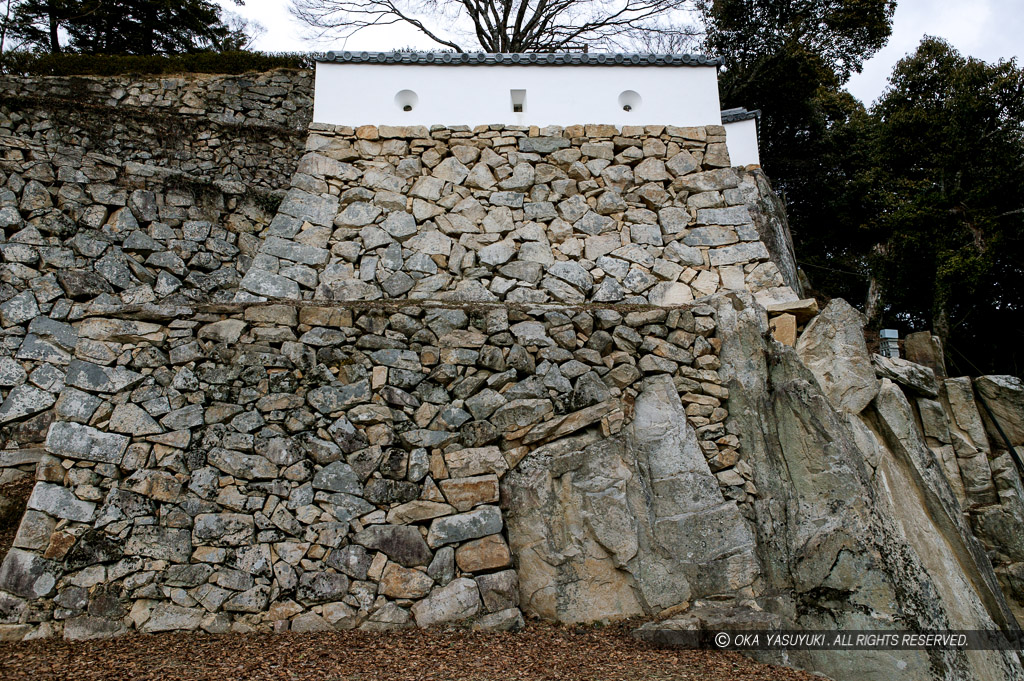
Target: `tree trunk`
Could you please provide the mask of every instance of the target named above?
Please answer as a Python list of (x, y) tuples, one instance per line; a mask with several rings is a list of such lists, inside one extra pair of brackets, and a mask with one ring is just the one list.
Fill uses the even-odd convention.
[(50, 52), (56, 54), (61, 52), (61, 48), (59, 40), (59, 34), (58, 30), (59, 24), (57, 15), (58, 11), (55, 0), (51, 0), (48, 4), (49, 41), (50, 45)]
[(10, 20), (11, 8), (12, 0), (6, 0), (5, 7), (5, 13), (2, 20), (0, 23), (0, 55), (2, 55), (4, 51), (6, 40), (6, 36), (8, 29), (8, 24)]
[(932, 316), (932, 333), (940, 338), (943, 348), (948, 347), (948, 341), (951, 331), (950, 327), (949, 312), (950, 303), (949, 298), (949, 284), (944, 280), (940, 278), (935, 281), (935, 292), (933, 297)]
[[(868, 328), (876, 329), (880, 328), (882, 321), (882, 315), (884, 307), (884, 297), (881, 284), (872, 266), (867, 295), (865, 303), (865, 314), (867, 318), (867, 324)], [(880, 243), (874, 246), (872, 250), (875, 256), (880, 257), (884, 257), (888, 252), (888, 244)]]

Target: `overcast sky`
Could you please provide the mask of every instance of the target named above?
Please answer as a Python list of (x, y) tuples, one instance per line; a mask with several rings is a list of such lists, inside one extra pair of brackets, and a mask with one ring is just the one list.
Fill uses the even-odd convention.
[[(850, 91), (868, 105), (881, 94), (894, 64), (907, 53), (913, 51), (924, 35), (933, 35), (945, 38), (964, 54), (995, 62), (1000, 58), (1018, 57), (1018, 63), (1024, 59), (1024, 0), (899, 0), (895, 16), (893, 34), (888, 45), (866, 64), (863, 73), (854, 76), (849, 85)], [(286, 10), (287, 0), (246, 0), (245, 7), (237, 8), (227, 0), (220, 0), (222, 5), (262, 24), (267, 30), (255, 44), (256, 49), (271, 51), (303, 51), (316, 49), (385, 50), (408, 46), (429, 49), (433, 43), (410, 28), (393, 26), (365, 31), (352, 38), (344, 45), (339, 41), (315, 42), (307, 38), (309, 30), (293, 20)]]

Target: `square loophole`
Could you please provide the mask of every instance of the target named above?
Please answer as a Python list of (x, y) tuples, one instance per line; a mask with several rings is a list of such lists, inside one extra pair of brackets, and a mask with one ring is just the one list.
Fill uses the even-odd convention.
[(511, 89), (510, 94), (512, 109), (513, 113), (521, 113), (525, 112), (526, 102), (526, 89)]

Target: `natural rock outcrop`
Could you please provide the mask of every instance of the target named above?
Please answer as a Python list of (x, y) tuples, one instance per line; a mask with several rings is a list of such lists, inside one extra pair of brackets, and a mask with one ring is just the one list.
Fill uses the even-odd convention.
[(562, 621), (576, 622), (655, 614), (698, 597), (749, 594), (757, 572), (752, 533), (733, 500), (727, 502), (703, 455), (693, 428), (688, 424), (674, 383), (665, 375), (649, 378), (635, 401), (633, 421), (621, 436), (603, 439), (583, 437), (534, 450), (503, 481), (503, 496), (510, 508), (507, 519), (510, 544), (518, 560), (522, 606), (527, 613)]
[(877, 395), (880, 383), (872, 367), (863, 334), (863, 316), (842, 299), (834, 299), (822, 312), (809, 323), (796, 344), (796, 350), (803, 364), (809, 368), (835, 408), (853, 414), (859, 414)]
[[(877, 398), (861, 417), (840, 414), (830, 405), (814, 377), (791, 350), (765, 342), (766, 321), (752, 304), (738, 295), (719, 304), (723, 370), (730, 389), (730, 430), (744, 441), (743, 459), (750, 467), (760, 495), (751, 503), (764, 584), (758, 603), (783, 618), (783, 625), (811, 629), (981, 629), (1017, 627), (997, 586), (992, 566), (958, 513), (952, 491), (932, 453), (919, 438), (907, 398), (893, 383), (884, 383)], [(983, 653), (898, 651), (852, 653), (806, 651), (789, 653), (792, 662), (842, 679), (877, 678), (936, 679), (1021, 678), (1019, 661), (1014, 653), (997, 651)]]
[(1008, 438), (1010, 446), (1017, 447), (1024, 445), (1024, 421), (1021, 417), (1024, 413), (1024, 382), (1019, 378), (1011, 376), (981, 376), (974, 380), (974, 386), (987, 408), (984, 412), (985, 416), (985, 424), (990, 438), (999, 449), (1005, 449), (1007, 445), (1003, 437)]
[[(640, 585), (638, 610), (617, 605), (599, 613), (582, 609), (576, 621), (658, 612), (698, 594), (746, 592), (756, 575), (752, 538), (736, 506), (748, 494), (742, 469), (735, 469), (738, 440), (724, 436), (726, 391), (718, 383), (714, 309), (706, 304), (671, 309), (606, 306), (575, 311), (552, 305), (519, 306), (398, 301), (331, 305), (247, 303), (201, 311), (151, 308), (140, 319), (89, 317), (59, 330), (67, 349), (78, 354), (99, 336), (111, 357), (39, 362), (24, 373), (30, 377), (61, 366), (76, 379), (54, 387), (58, 407), (39, 457), (5, 455), (13, 466), (41, 460), (15, 548), (0, 569), (0, 586), (17, 604), (0, 624), (24, 636), (26, 624), (72, 623), (65, 636), (83, 638), (131, 631), (361, 628), (369, 630), (441, 624), (471, 617), (503, 629), (521, 626), (519, 573), (536, 583), (538, 573), (513, 567), (519, 538), (505, 523), (519, 503), (498, 495), (502, 479), (523, 472), (539, 451), (569, 451), (580, 442), (601, 442), (592, 469), (599, 477), (613, 454), (633, 468), (634, 486), (594, 509), (598, 541), (613, 547)], [(119, 605), (100, 616), (85, 591), (103, 588)], [(142, 361), (154, 351), (172, 358), (169, 366)], [(619, 522), (635, 523), (631, 537), (619, 536)], [(633, 521), (635, 514), (652, 516), (647, 525)], [(551, 514), (534, 519), (550, 528)]]

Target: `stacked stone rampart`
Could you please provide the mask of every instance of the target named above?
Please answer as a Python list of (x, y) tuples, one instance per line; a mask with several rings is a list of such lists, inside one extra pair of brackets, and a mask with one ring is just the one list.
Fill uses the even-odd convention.
[(20, 290), (32, 279), (65, 272), (64, 295), (79, 302), (107, 293), (121, 301), (102, 298), (103, 304), (142, 303), (181, 291), (191, 299), (216, 300), (219, 291), (234, 289), (259, 245), (258, 234), (272, 218), (294, 172), (305, 139), (311, 104), (312, 75), (298, 70), (239, 76), (171, 77), (139, 82), (126, 78), (38, 78), (0, 77), (0, 138), (3, 148), (0, 189), (0, 227), (4, 230), (6, 279)]
[[(794, 300), (757, 236), (746, 204), (764, 190), (763, 179), (729, 169), (721, 130), (658, 128), (617, 131), (602, 125), (567, 129), (314, 129), (274, 220), (244, 188), (213, 181), (213, 199), (180, 189), (172, 153), (143, 164), (127, 144), (115, 156), (62, 145), (86, 142), (72, 126), (36, 124), (11, 113), (5, 139), (2, 258), (6, 301), (0, 304), (5, 346), (0, 412), (9, 469), (37, 460), (36, 484), (17, 537), (0, 573), (6, 595), (0, 608), (8, 636), (56, 634), (77, 638), (141, 631), (421, 626), (473, 616), (489, 628), (519, 624), (517, 577), (498, 488), (525, 456), (618, 436), (632, 421), (636, 397), (666, 379), (696, 437), (690, 450), (719, 507), (757, 494), (738, 455), (739, 439), (725, 431), (727, 391), (718, 378), (715, 310), (693, 298), (735, 287), (769, 299)], [(146, 97), (130, 92), (106, 106), (141, 106)], [(740, 581), (701, 592), (750, 586), (749, 567)], [(647, 481), (653, 491), (676, 483), (672, 477)]]
[[(158, 320), (89, 317), (72, 326), (52, 320), (35, 341), (64, 354), (22, 364), (31, 376), (60, 375), (62, 388), (52, 393), (26, 382), (13, 389), (4, 405), (27, 404), (18, 393), (57, 399), (25, 518), (0, 575), (6, 594), (0, 607), (9, 626), (79, 638), (125, 631), (291, 629), (304, 630), (334, 626), (370, 629), (476, 618), (480, 626), (503, 627), (520, 623), (517, 582), (499, 501), (499, 480), (526, 456), (587, 432), (613, 437), (632, 421), (633, 404), (646, 379), (671, 376), (723, 487), (731, 496), (745, 497), (744, 480), (726, 467), (738, 443), (725, 433), (712, 308), (582, 309), (402, 302), (388, 305), (247, 304), (220, 311), (152, 308), (134, 316)], [(95, 357), (100, 346), (110, 359)]]
[(721, 125), (704, 128), (581, 126), (566, 128), (365, 127), (357, 129), (315, 125), (291, 187), (241, 288), (254, 295), (310, 300), (365, 300), (397, 298), (516, 302), (680, 304), (724, 290), (750, 290), (765, 304), (797, 300), (762, 241), (750, 212), (768, 185), (758, 183), (759, 174), (730, 168)]
[(148, 113), (151, 117), (162, 112), (205, 119), (213, 123), (256, 126), (274, 126), (304, 131), (312, 118), (313, 72), (305, 70), (280, 69), (263, 73), (248, 73), (240, 75), (213, 75), (193, 74), (154, 76), (147, 78), (136, 76), (82, 76), (48, 77), (4, 75), (0, 78), (0, 92), (5, 99), (39, 103), (71, 100), (81, 109), (92, 107)]
[[(516, 628), (524, 615), (573, 622), (685, 613), (645, 628), (646, 635), (742, 622), (767, 628), (1012, 629), (1024, 590), (1021, 487), (1011, 447), (1021, 448), (1024, 386), (1013, 378), (945, 379), (940, 357), (916, 363), (868, 356), (859, 314), (837, 299), (819, 316), (814, 301), (803, 301), (783, 210), (760, 170), (730, 168), (722, 127), (309, 127), (310, 73), (276, 72), (262, 75), (150, 79), (0, 79), (0, 485), (33, 477), (34, 489), (0, 569), (0, 640), (59, 635), (76, 639), (142, 632), (375, 629), (460, 622), (483, 628)], [(953, 650), (846, 656), (829, 651), (796, 651), (784, 660), (840, 678), (1020, 678), (1011, 652), (968, 656)]]
[[(313, 128), (294, 145), (308, 85), (301, 74), (277, 73), (251, 77), (172, 79), (133, 84), (95, 79), (5, 80), (1, 104), (0, 283), (0, 430), (5, 480), (35, 465), (36, 484), (13, 546), (0, 569), (0, 623), (6, 637), (57, 635), (81, 639), (129, 631), (383, 628), (473, 619), (482, 627), (518, 627), (521, 556), (558, 539), (535, 534), (527, 503), (510, 522), (508, 499), (528, 494), (538, 461), (559, 461), (563, 477), (610, 444), (644, 453), (646, 464), (625, 455), (627, 512), (652, 519), (620, 547), (597, 522), (588, 555), (605, 553), (637, 591), (629, 614), (653, 614), (688, 597), (752, 595), (756, 573), (751, 535), (739, 510), (758, 494), (727, 423), (727, 391), (719, 377), (717, 311), (700, 299), (727, 291), (749, 291), (766, 305), (798, 298), (760, 238), (770, 189), (760, 172), (729, 168), (722, 127), (424, 128)], [(588, 619), (586, 609), (551, 609), (535, 585), (548, 564), (571, 583), (576, 563), (545, 550), (530, 577), (529, 613)], [(587, 499), (611, 497), (601, 482), (582, 482)], [(672, 556), (672, 546), (701, 538), (691, 558)], [(98, 127), (96, 111), (107, 112), (114, 123)], [(645, 434), (667, 423), (658, 443)]]

